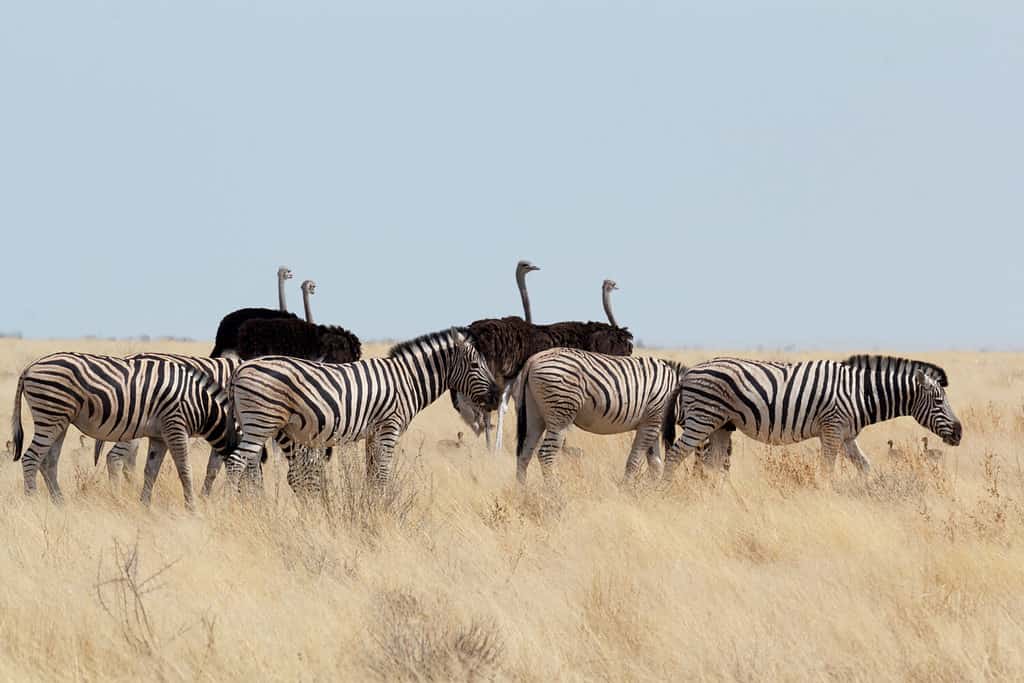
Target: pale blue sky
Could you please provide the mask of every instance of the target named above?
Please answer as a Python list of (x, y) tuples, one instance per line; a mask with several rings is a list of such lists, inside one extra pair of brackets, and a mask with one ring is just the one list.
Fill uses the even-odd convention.
[(309, 276), (320, 284), (314, 301), (320, 321), (343, 324), (365, 338), (401, 338), (482, 317), (520, 313), (512, 272), (516, 259), (528, 257), (544, 269), (529, 279), (536, 320), (603, 319), (598, 287), (605, 276), (618, 280), (617, 317), (647, 343), (664, 345), (930, 348), (1024, 347), (1024, 2), (859, 2), (855, 3), (631, 2), (150, 2), (5, 2), (0, 5), (0, 216), (9, 293), (0, 312), (0, 331), (46, 336), (166, 334), (211, 339), (221, 315), (239, 306), (276, 305), (274, 270), (282, 263), (296, 271), (289, 293), (293, 311), (301, 306), (298, 283)]

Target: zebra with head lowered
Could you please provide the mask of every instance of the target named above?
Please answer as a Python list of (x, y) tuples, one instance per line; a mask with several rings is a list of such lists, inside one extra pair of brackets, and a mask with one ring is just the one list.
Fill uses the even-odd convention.
[(367, 476), (381, 482), (389, 480), (394, 447), (415, 416), (451, 388), (463, 393), (480, 406), (493, 410), (501, 397), (492, 370), (461, 329), (454, 329), (430, 334), (393, 346), (388, 356), (335, 365), (286, 357), (265, 357), (243, 363), (233, 375), (230, 391), (241, 434), (238, 449), (225, 459), (230, 483), (236, 486), (243, 468), (258, 456), (260, 446), (275, 435), (289, 461), (289, 483), (313, 492), (318, 482), (293, 483), (296, 471), (308, 477), (309, 467), (292, 467), (295, 445), (320, 448), (366, 438)]
[(67, 428), (73, 424), (86, 435), (101, 441), (127, 441), (143, 437), (151, 438), (146, 468), (147, 487), (142, 491), (142, 502), (149, 504), (152, 486), (166, 452), (169, 447), (181, 481), (187, 506), (193, 507), (191, 472), (188, 459), (188, 437), (198, 435), (208, 441), (216, 453), (232, 452), (238, 443), (235, 420), (226, 396), (209, 377), (178, 362), (159, 359), (128, 360), (82, 353), (55, 353), (38, 360), (23, 371), (18, 381), (12, 420), (14, 436), (14, 460), (20, 459), (24, 435), (21, 424), (21, 397), (23, 393), (33, 415), (34, 437), (22, 460), (26, 495), (35, 493), (37, 472), (42, 465), (43, 476), (52, 498), (57, 502), (63, 500), (57, 480), (57, 465)]
[(666, 404), (687, 369), (679, 363), (658, 358), (612, 356), (567, 348), (555, 348), (532, 355), (524, 366), (520, 378), (519, 409), (517, 417), (517, 480), (525, 484), (528, 465), (543, 435), (538, 456), (545, 478), (550, 477), (553, 458), (560, 449), (567, 430), (572, 424), (596, 434), (616, 434), (635, 430), (635, 436), (626, 462), (624, 481), (634, 480), (639, 471), (642, 456), (646, 455), (649, 475), (653, 478), (661, 477), (663, 467), (658, 444), (659, 430)]
[[(180, 354), (149, 352), (143, 352), (126, 356), (124, 360), (139, 360), (152, 359), (180, 363), (206, 376), (227, 396), (228, 387), (232, 373), (241, 364), (241, 360), (233, 356), (215, 357), (199, 357)], [(118, 472), (129, 482), (135, 469), (138, 446), (141, 439), (119, 442), (107, 453), (106, 462), (109, 477), (112, 482), (116, 481)], [(212, 449), (202, 490), (204, 496), (209, 494), (223, 462), (222, 454)], [(147, 468), (144, 490), (152, 490), (157, 472), (152, 472)], [(94, 454), (94, 462), (98, 463), (104, 441), (96, 440)], [(267, 452), (265, 448), (261, 456), (261, 462), (266, 462)], [(258, 472), (252, 471), (249, 475), (258, 479)]]
[[(752, 439), (771, 444), (789, 444), (816, 437), (820, 438), (823, 461), (831, 472), (840, 449), (864, 473), (871, 467), (855, 440), (865, 426), (902, 416), (911, 416), (951, 446), (959, 445), (963, 427), (950, 406), (944, 388), (948, 384), (944, 370), (932, 364), (880, 356), (858, 356), (845, 363), (827, 360), (796, 363), (763, 362), (731, 358), (718, 358), (689, 368), (676, 390), (664, 415), (663, 438), (666, 448), (665, 477), (670, 479), (678, 463), (714, 432), (730, 423)], [(676, 424), (684, 426), (682, 435), (676, 440)]]

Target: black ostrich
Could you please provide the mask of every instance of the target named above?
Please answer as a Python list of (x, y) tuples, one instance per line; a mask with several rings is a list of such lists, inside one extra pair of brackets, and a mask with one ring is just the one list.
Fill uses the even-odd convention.
[(245, 308), (236, 310), (224, 316), (218, 327), (215, 339), (215, 345), (210, 357), (220, 357), (229, 352), (237, 353), (240, 329), (245, 322), (252, 320), (291, 319), (298, 319), (295, 315), (287, 311), (285, 299), (284, 286), (285, 281), (293, 277), (291, 270), (284, 266), (280, 266), (277, 272), (279, 303), (279, 309), (263, 308)]
[(311, 279), (302, 282), (303, 299), (306, 321), (295, 318), (285, 318), (245, 321), (239, 330), (237, 352), (242, 361), (269, 355), (281, 355), (328, 363), (347, 363), (361, 359), (361, 342), (355, 334), (339, 326), (314, 324), (310, 298), (315, 292), (316, 284)]
[(361, 343), (356, 335), (340, 326), (312, 324), (296, 318), (282, 319), (256, 320), (247, 321), (240, 327), (237, 352), (240, 358), (245, 360), (272, 355), (288, 356), (308, 360), (331, 363), (347, 363), (361, 359)]
[[(633, 336), (627, 329), (618, 326), (611, 311), (610, 292), (617, 287), (613, 281), (607, 279), (602, 285), (603, 304), (610, 323), (568, 321), (544, 325), (532, 325), (530, 304), (525, 282), (525, 273), (540, 269), (525, 261), (520, 261), (516, 270), (516, 278), (523, 304), (525, 319), (513, 316), (497, 319), (484, 319), (473, 322), (467, 327), (469, 335), (480, 352), (487, 360), (498, 384), (503, 389), (495, 448), (501, 449), (503, 419), (514, 383), (527, 359), (535, 353), (555, 347), (565, 347), (612, 355), (631, 356), (633, 349)], [(470, 427), (477, 433), (488, 425), (490, 419), (463, 397), (452, 393), (453, 404)]]

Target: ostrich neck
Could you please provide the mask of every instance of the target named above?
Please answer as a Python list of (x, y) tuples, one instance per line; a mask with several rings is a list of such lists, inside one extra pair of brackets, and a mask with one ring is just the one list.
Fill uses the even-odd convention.
[(279, 308), (281, 312), (287, 312), (287, 307), (285, 297), (285, 279), (280, 277), (278, 280)]
[(303, 289), (303, 298), (306, 322), (313, 324), (314, 322), (312, 314), (311, 309), (310, 295), (308, 290)]
[(617, 328), (618, 326), (613, 314), (611, 304), (611, 294), (610, 290), (603, 290), (603, 305), (609, 322), (612, 326)]
[(517, 273), (517, 282), (521, 297), (524, 313), (524, 318), (527, 323), (532, 323), (532, 318), (530, 304), (525, 279), (525, 272)]

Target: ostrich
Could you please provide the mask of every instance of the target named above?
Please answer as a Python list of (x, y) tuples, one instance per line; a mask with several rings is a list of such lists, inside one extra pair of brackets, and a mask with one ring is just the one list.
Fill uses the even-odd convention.
[[(526, 261), (519, 261), (516, 270), (516, 278), (523, 304), (526, 319), (515, 317), (478, 320), (468, 326), (469, 336), (489, 363), (496, 380), (503, 388), (495, 444), (496, 451), (501, 449), (503, 420), (513, 385), (527, 359), (535, 353), (556, 347), (567, 347), (611, 355), (632, 355), (634, 339), (628, 329), (615, 324), (570, 321), (544, 325), (534, 325), (530, 313), (530, 304), (525, 282), (525, 272), (540, 269)], [(464, 397), (453, 395), (453, 404), (467, 423), (476, 430), (480, 422), (478, 408), (466, 406)], [(606, 313), (610, 314), (610, 300), (605, 296)]]
[(888, 456), (890, 460), (899, 460), (903, 458), (903, 454), (902, 450), (895, 447), (894, 444), (894, 440), (889, 439), (887, 442), (889, 448), (888, 451)]
[(305, 315), (305, 319), (307, 323), (314, 324), (314, 320), (311, 312), (310, 297), (315, 293), (316, 283), (311, 280), (306, 280), (301, 284), (301, 288), (303, 295), (303, 299)]
[(356, 335), (339, 326), (313, 324), (296, 318), (282, 318), (265, 320), (249, 320), (241, 325), (238, 335), (237, 353), (243, 361), (264, 356), (279, 355), (330, 363), (346, 363), (359, 360), (361, 356), (361, 342)]
[(210, 357), (219, 357), (227, 353), (237, 353), (241, 326), (246, 322), (252, 320), (285, 319), (298, 319), (295, 315), (287, 311), (284, 288), (285, 281), (293, 277), (291, 269), (281, 265), (277, 272), (279, 309), (261, 308), (245, 308), (236, 310), (224, 316), (218, 327), (215, 339), (215, 345)]
[(922, 438), (923, 449), (922, 447), (922, 454), (927, 458), (940, 461), (944, 459), (945, 454), (942, 449), (928, 448), (928, 437), (926, 436)]
[(439, 440), (437, 443), (438, 448), (442, 450), (456, 450), (467, 447), (467, 445), (464, 441), (464, 432), (458, 431), (456, 440), (446, 439)]

